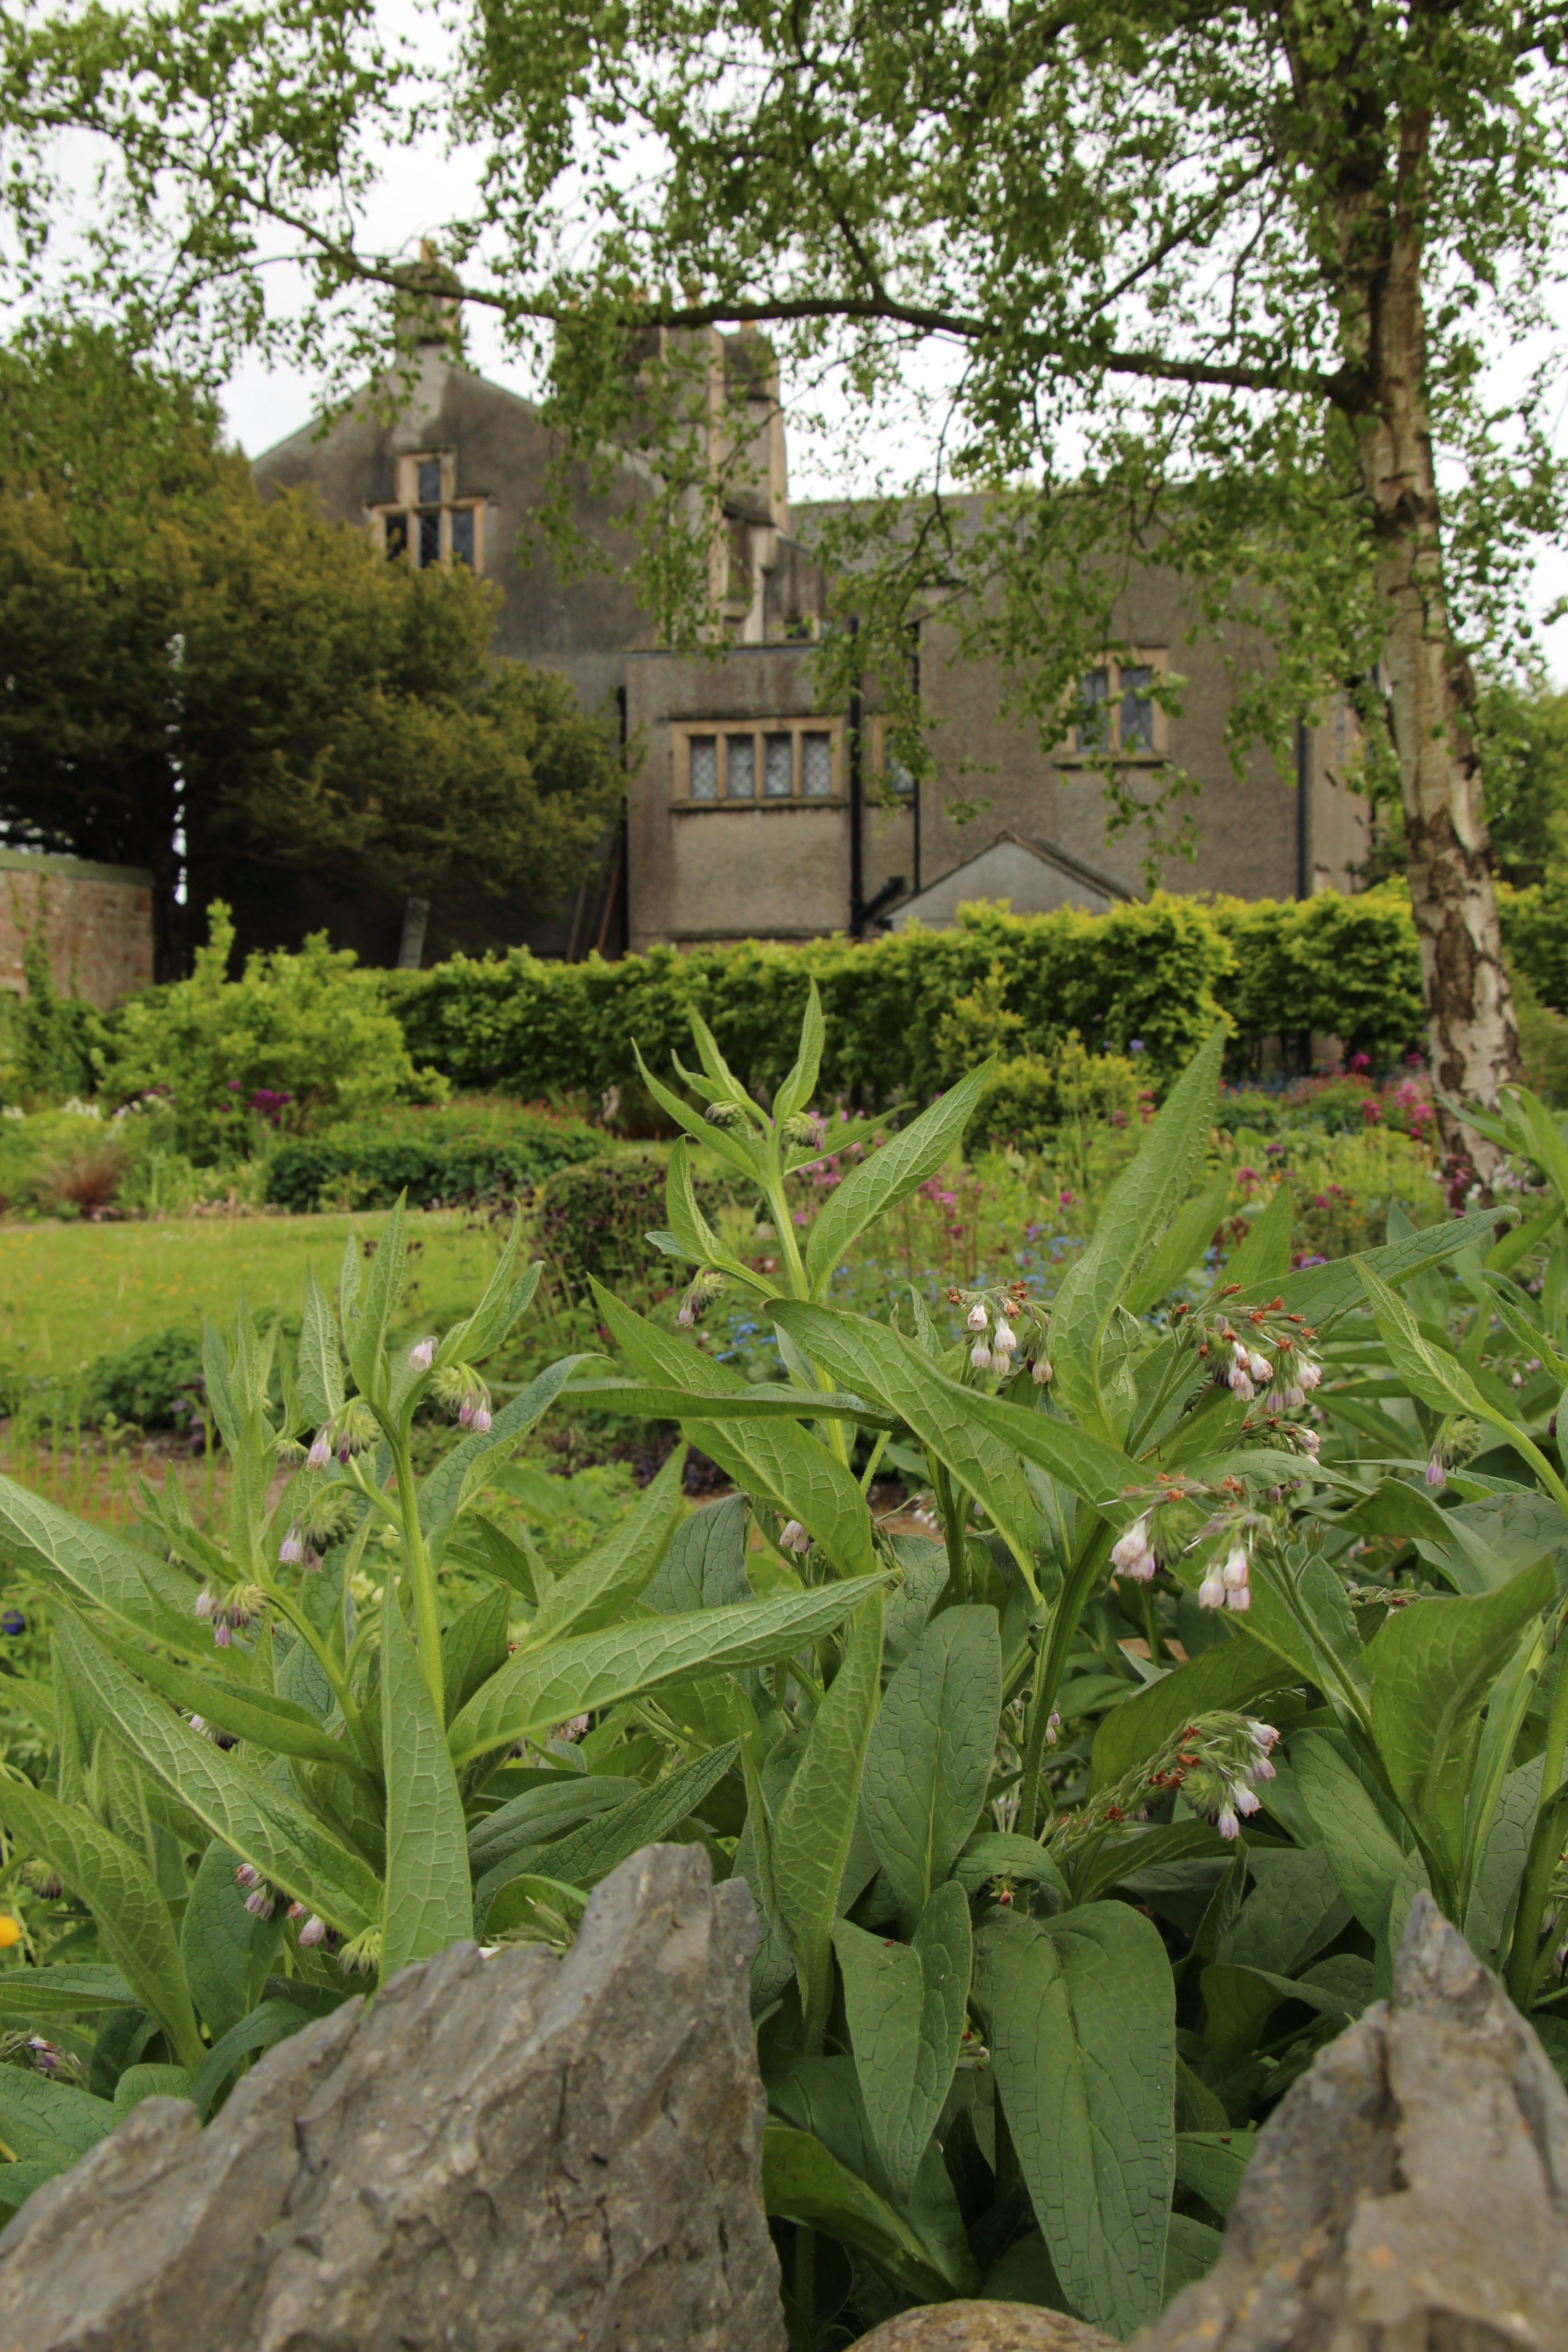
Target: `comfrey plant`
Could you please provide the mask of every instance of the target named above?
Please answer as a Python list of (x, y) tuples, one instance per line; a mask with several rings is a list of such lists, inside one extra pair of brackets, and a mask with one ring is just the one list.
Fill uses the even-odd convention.
[[(0, 1971), (0, 2018), (80, 2063), (85, 2090), (0, 2064), (0, 2138), (32, 2162), (21, 2100), (58, 2093), (89, 2137), (145, 2087), (183, 2088), (207, 2113), (255, 2053), (351, 1990), (466, 1935), (568, 1941), (594, 1885), (640, 1843), (679, 1836), (749, 1883), (764, 1929), (750, 1985), (769, 2107), (763, 2183), (784, 2260), (791, 2343), (829, 2352), (906, 2302), (984, 2293), (1066, 2309), (1127, 2337), (1211, 2260), (1260, 2120), (1320, 2046), (1388, 1987), (1405, 1912), (1426, 1885), (1554, 2038), (1568, 1885), (1568, 1678), (1556, 1671), (1568, 1509), (1545, 1421), (1568, 1378), (1568, 1276), (1542, 1201), (1525, 1243), (1485, 1212), (1349, 1262), (1291, 1273), (1289, 1202), (1279, 1192), (1215, 1281), (1194, 1280), (1214, 1228), (1205, 1166), (1221, 1052), (1217, 1035), (1177, 1084), (1052, 1300), (1007, 1280), (931, 1298), (903, 1284), (877, 1318), (830, 1304), (842, 1255), (952, 1156), (986, 1074), (980, 1071), (861, 1160), (797, 1228), (795, 1201), (823, 1135), (812, 1114), (823, 1027), (812, 997), (795, 1065), (764, 1109), (697, 1024), (699, 1108), (649, 1076), (669, 1115), (748, 1184), (779, 1242), (767, 1274), (730, 1253), (700, 1213), (687, 1142), (671, 1151), (663, 1252), (686, 1265), (689, 1318), (721, 1283), (744, 1285), (778, 1339), (780, 1377), (751, 1383), (673, 1328), (597, 1292), (615, 1362), (569, 1357), (500, 1403), (482, 1369), (533, 1286), (512, 1249), (467, 1324), (392, 1344), (403, 1247), (395, 1218), (367, 1275), (351, 1250), (335, 1313), (314, 1285), (274, 1414), (268, 1350), (243, 1315), (229, 1344), (208, 1336), (207, 1388), (234, 1472), (224, 1539), (194, 1530), (172, 1493), (147, 1501), (158, 1549), (143, 1551), (0, 1486), (5, 1544), (57, 1594), (53, 1682), (16, 1693), (52, 1740), (49, 1786), (0, 1786), (0, 1815), (18, 1848), (93, 1915), (101, 1958)], [(563, 1397), (679, 1425), (734, 1482), (728, 1497), (683, 1517), (679, 1450), (616, 1533), (560, 1575), (490, 1506), (494, 1473), (541, 1415)], [(887, 1448), (929, 1492), (941, 1539), (889, 1531), (868, 1498)], [(422, 1406), (459, 1422), (454, 1447), (420, 1483), (408, 1440)], [(38, 2167), (67, 2161), (64, 2106)]]

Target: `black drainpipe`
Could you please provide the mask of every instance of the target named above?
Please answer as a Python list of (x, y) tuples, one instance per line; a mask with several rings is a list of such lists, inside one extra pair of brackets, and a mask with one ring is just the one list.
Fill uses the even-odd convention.
[[(924, 780), (917, 774), (912, 795), (912, 845), (913, 893), (918, 896), (921, 887), (921, 800)], [(919, 711), (921, 682), (920, 643), (921, 622), (917, 618), (912, 626), (911, 677), (912, 696), (915, 709)]]
[[(862, 825), (863, 800), (860, 735), (862, 717), (858, 674), (849, 699), (847, 751), (850, 824), (850, 937), (859, 938), (864, 921)], [(847, 624), (852, 639), (858, 636), (858, 621), (856, 615)]]

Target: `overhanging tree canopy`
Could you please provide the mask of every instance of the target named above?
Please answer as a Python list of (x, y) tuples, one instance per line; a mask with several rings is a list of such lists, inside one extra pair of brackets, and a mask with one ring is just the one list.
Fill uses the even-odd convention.
[[(468, 299), (494, 306), (515, 338), (549, 337), (564, 452), (588, 450), (619, 429), (689, 454), (684, 394), (649, 399), (647, 327), (766, 322), (804, 373), (837, 362), (869, 409), (931, 363), (942, 431), (925, 478), (843, 525), (863, 629), (853, 656), (896, 688), (906, 620), (938, 601), (1014, 670), (1017, 702), (1059, 737), (1087, 656), (1116, 646), (1119, 588), (1129, 556), (1180, 569), (1206, 619), (1255, 621), (1274, 659), (1237, 682), (1233, 731), (1285, 749), (1289, 727), (1332, 683), (1355, 682), (1369, 719), (1384, 715), (1366, 679), (1379, 663), (1405, 821), (1436, 1071), (1447, 1091), (1493, 1101), (1516, 1055), (1479, 791), (1467, 644), (1515, 625), (1526, 542), (1560, 515), (1561, 477), (1540, 426), (1540, 379), (1497, 416), (1480, 386), (1488, 350), (1537, 324), (1552, 272), (1563, 148), (1557, 60), (1563, 10), (1509, 0), (1017, 0), (1004, 8), (964, 0), (505, 0), (468, 16), (453, 69), (427, 97), (480, 152), (482, 195), (445, 242)], [(202, 320), (206, 347), (265, 331), (260, 257), (279, 242), (310, 261), (318, 298), (300, 334), (351, 368), (387, 332), (417, 271), (360, 238), (361, 201), (406, 93), (358, 9), (256, 16), (216, 0), (11, 29), (8, 120), (33, 163), (24, 229), (48, 215), (37, 166), (61, 122), (98, 134), (118, 164), (126, 244), (97, 247), (89, 276), (129, 297), (136, 240), (159, 236), (171, 254), (171, 317)], [(670, 554), (704, 526), (679, 461), (667, 500), (649, 510), (649, 562), (663, 581), (698, 575)], [(984, 518), (954, 530), (941, 484), (986, 492)], [(1162, 819), (1113, 774), (1122, 815)]]

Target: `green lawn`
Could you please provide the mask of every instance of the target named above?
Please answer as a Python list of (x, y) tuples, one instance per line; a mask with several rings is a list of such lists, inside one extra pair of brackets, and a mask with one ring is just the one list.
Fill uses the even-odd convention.
[[(351, 1225), (363, 1240), (377, 1236), (386, 1221), (384, 1213), (248, 1219), (211, 1218), (106, 1225), (11, 1225), (0, 1227), (0, 1354), (34, 1372), (60, 1372), (159, 1328), (198, 1323), (203, 1314), (221, 1324), (233, 1316), (242, 1291), (253, 1307), (299, 1311), (308, 1267), (331, 1293)], [(470, 1307), (501, 1250), (504, 1229), (475, 1226), (461, 1212), (432, 1212), (410, 1218), (410, 1276), (403, 1318), (438, 1328)]]

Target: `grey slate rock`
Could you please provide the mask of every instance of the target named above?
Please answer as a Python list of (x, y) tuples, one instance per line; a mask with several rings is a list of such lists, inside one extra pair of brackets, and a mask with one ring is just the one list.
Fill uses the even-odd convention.
[(1393, 2000), (1370, 2008), (1292, 2087), (1264, 2132), (1229, 2217), (1223, 2252), (1213, 2272), (1183, 2293), (1135, 2342), (1135, 2352), (1564, 2352), (1568, 2346), (1568, 2095), (1532, 2031), (1425, 1892), (1413, 1904), (1396, 1958)]
[(66, 2176), (37, 2192), (0, 2237), (0, 2352), (785, 2352), (777, 2267), (760, 2199), (763, 2095), (748, 2012), (747, 1969), (758, 1936), (749, 1892), (739, 1880), (714, 1888), (701, 1848), (654, 1846), (616, 1870), (594, 1895), (570, 1953), (515, 1946), (485, 1961), (471, 1944), (401, 1972), (372, 2005), (353, 2000), (262, 2058), (205, 2133), (188, 2103), (153, 2097)]

